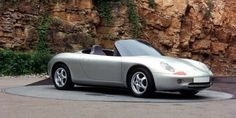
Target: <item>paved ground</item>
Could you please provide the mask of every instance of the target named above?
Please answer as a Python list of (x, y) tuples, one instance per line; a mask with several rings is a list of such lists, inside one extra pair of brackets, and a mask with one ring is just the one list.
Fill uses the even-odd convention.
[[(3, 118), (50, 118), (54, 117), (61, 118), (75, 118), (73, 117), (80, 118), (127, 118), (125, 117), (134, 118), (171, 118), (226, 118), (236, 118), (236, 99), (220, 101), (203, 102), (185, 103), (139, 103), (117, 102), (105, 102), (73, 101), (69, 101), (48, 99), (44, 99), (12, 95), (1, 92), (0, 95), (0, 117)], [(4, 78), (0, 78), (0, 89), (19, 86), (26, 85), (40, 80), (43, 78), (36, 78), (32, 79), (28, 78), (17, 78), (19, 79), (14, 78), (10, 79)]]
[(196, 96), (188, 97), (180, 95), (178, 92), (156, 92), (151, 96), (148, 98), (141, 98), (133, 97), (127, 89), (110, 88), (106, 87), (101, 87), (81, 86), (77, 86), (70, 90), (58, 90), (52, 85), (40, 85), (36, 86), (25, 86), (10, 88), (4, 89), (4, 92), (7, 93), (16, 95), (27, 96), (35, 97), (40, 98), (56, 99), (61, 100), (85, 101), (110, 102), (124, 102), (151, 103), (178, 103), (197, 102), (216, 101), (230, 99), (234, 98), (234, 95), (228, 93), (210, 90), (204, 90), (199, 92)]

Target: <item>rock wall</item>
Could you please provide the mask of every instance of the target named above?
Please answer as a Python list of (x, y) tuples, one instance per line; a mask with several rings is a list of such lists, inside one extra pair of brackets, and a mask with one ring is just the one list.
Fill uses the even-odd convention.
[(39, 0), (26, 0), (19, 2), (18, 0), (14, 5), (10, 2), (4, 1), (1, 6), (0, 15), (0, 48), (8, 48), (16, 50), (26, 50), (26, 51), (34, 49), (37, 44), (38, 38), (37, 29), (39, 25), (40, 20), (46, 12), (51, 16), (51, 25), (50, 25), (46, 41), (52, 52), (73, 51), (79, 50), (83, 47), (88, 47), (95, 43), (96, 31), (96, 25), (101, 21), (96, 10), (95, 10), (91, 0), (77, 0), (63, 1), (59, 3), (57, 0), (52, 0), (51, 2), (47, 3), (40, 2)]
[[(236, 17), (235, 7), (236, 3), (234, 0), (155, 0), (155, 7), (153, 8), (149, 7), (149, 0), (136, 0), (135, 3), (140, 20), (139, 26), (141, 27), (139, 38), (147, 40), (153, 45), (161, 50), (164, 54), (179, 57), (190, 58), (201, 61), (209, 65), (217, 75), (236, 75), (236, 20), (232, 20)], [(112, 2), (112, 9), (111, 13), (112, 17), (112, 24), (106, 24), (104, 18), (100, 17), (98, 12), (95, 7), (92, 0), (63, 0), (59, 4), (57, 0), (53, 0), (46, 4), (36, 2), (39, 0), (26, 0), (19, 2), (14, 5), (5, 1), (0, 3), (0, 49), (8, 48), (16, 50), (24, 50), (28, 51), (34, 49), (37, 43), (38, 38), (37, 31), (37, 26), (40, 19), (45, 12), (49, 13), (52, 18), (52, 22), (47, 37), (47, 43), (53, 52), (76, 51), (82, 48), (86, 48), (95, 43), (96, 43), (108, 48), (113, 48), (113, 44), (115, 40), (123, 38), (132, 38), (131, 27), (127, 12), (128, 8), (123, 2)]]

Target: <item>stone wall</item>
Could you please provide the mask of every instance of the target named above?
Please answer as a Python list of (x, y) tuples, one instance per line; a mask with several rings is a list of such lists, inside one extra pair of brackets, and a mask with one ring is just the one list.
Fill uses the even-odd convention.
[(91, 0), (77, 0), (63, 1), (59, 3), (55, 0), (48, 3), (39, 2), (38, 0), (25, 0), (21, 2), (17, 1), (14, 6), (11, 2), (3, 2), (1, 6), (0, 17), (0, 48), (9, 48), (15, 50), (26, 50), (26, 51), (34, 49), (37, 44), (38, 39), (37, 30), (40, 20), (45, 13), (49, 14), (51, 18), (51, 23), (47, 37), (47, 45), (51, 48), (52, 52), (75, 51), (79, 50), (83, 47), (88, 47), (95, 43), (96, 31), (96, 25), (101, 21), (96, 10), (95, 10)]
[[(155, 0), (155, 7), (153, 8), (149, 7), (148, 0), (136, 0), (137, 12), (140, 18), (140, 38), (147, 40), (153, 45), (161, 50), (164, 54), (179, 57), (190, 58), (201, 61), (209, 65), (217, 75), (236, 75), (236, 20), (232, 20), (236, 17), (235, 7), (236, 3), (234, 0)], [(53, 0), (49, 3), (37, 3), (38, 0), (24, 0), (13, 5), (8, 2), (0, 2), (0, 49), (8, 48), (16, 50), (23, 50), (28, 51), (34, 49), (37, 43), (38, 38), (37, 33), (37, 26), (40, 19), (44, 13), (49, 13), (52, 19), (52, 23), (47, 36), (47, 43), (53, 52), (76, 51), (82, 48), (86, 48), (95, 43), (99, 44), (107, 48), (113, 48), (113, 44), (115, 40), (119, 39), (132, 37), (130, 20), (129, 22), (127, 11), (127, 6), (121, 2), (113, 2), (111, 14), (113, 16), (111, 24), (106, 24), (103, 18), (98, 16), (99, 14), (94, 5), (92, 0), (63, 0), (59, 4), (57, 0)]]

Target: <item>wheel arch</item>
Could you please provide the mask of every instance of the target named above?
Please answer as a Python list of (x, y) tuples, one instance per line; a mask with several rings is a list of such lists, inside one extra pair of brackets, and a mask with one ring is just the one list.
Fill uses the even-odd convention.
[(153, 82), (155, 89), (156, 87), (154, 80), (153, 75), (149, 68), (143, 65), (139, 64), (135, 65), (134, 65), (130, 67), (126, 75), (126, 79), (125, 77), (126, 81), (126, 86), (129, 87), (128, 83), (129, 77), (134, 69), (139, 68), (144, 68), (148, 71), (149, 71), (150, 74), (152, 78), (154, 83)]
[(61, 64), (65, 65), (69, 70), (70, 72), (70, 69), (67, 64), (61, 61), (58, 61), (54, 63), (51, 68), (50, 74), (52, 77), (53, 73), (53, 69), (54, 69), (56, 65)]
[[(72, 81), (70, 69), (69, 69), (67, 64), (63, 62), (57, 61), (59, 62), (56, 62), (52, 65), (51, 76), (50, 76), (53, 81), (53, 83), (56, 88), (60, 90), (66, 90), (70, 89), (74, 87), (74, 83)], [(67, 76), (64, 77), (66, 78), (62, 77), (64, 78), (62, 79), (66, 79), (64, 85), (61, 86), (56, 83), (54, 74), (52, 74), (56, 71), (57, 67), (61, 67), (65, 69)], [(60, 81), (62, 81), (61, 79)]]

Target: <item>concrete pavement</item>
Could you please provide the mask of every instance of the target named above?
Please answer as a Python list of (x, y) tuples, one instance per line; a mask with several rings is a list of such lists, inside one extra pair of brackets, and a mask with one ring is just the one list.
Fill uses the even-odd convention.
[[(0, 95), (0, 117), (3, 118), (54, 118), (52, 117), (61, 118), (116, 118), (200, 118), (236, 118), (236, 99), (229, 100), (205, 102), (185, 103), (139, 103), (117, 102), (102, 102), (80, 101), (69, 101), (61, 100), (45, 99), (29, 97), (20, 96), (12, 95), (1, 92)], [(13, 79), (5, 78), (0, 78), (0, 89), (26, 85), (40, 80), (43, 78), (36, 78), (32, 79), (28, 78), (11, 78)]]

